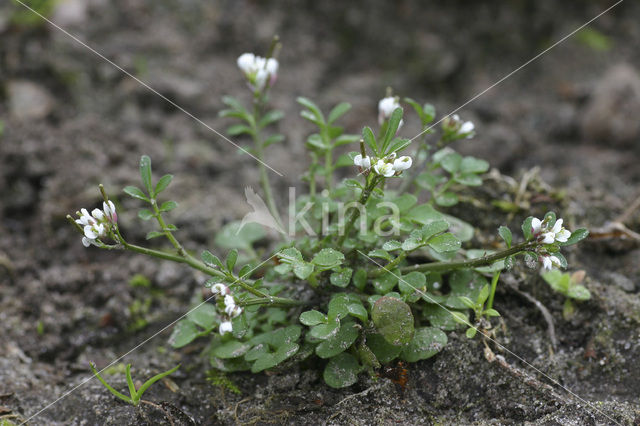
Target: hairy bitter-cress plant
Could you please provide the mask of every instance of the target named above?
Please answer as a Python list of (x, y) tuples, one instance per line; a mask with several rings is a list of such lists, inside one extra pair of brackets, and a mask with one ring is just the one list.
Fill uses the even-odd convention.
[[(81, 210), (72, 222), (82, 232), (84, 245), (111, 250), (126, 250), (189, 265), (211, 277), (203, 284), (210, 290), (208, 299), (176, 324), (169, 342), (177, 349), (205, 337), (210, 343), (206, 352), (213, 368), (226, 372), (249, 370), (255, 373), (312, 357), (322, 358), (326, 384), (338, 388), (354, 384), (362, 371), (372, 371), (396, 359), (413, 362), (435, 356), (447, 343), (446, 332), (466, 323), (468, 338), (491, 328), (490, 318), (501, 315), (492, 306), (500, 271), (512, 267), (516, 258), (523, 257), (528, 267), (567, 268), (560, 247), (577, 243), (587, 236), (587, 229), (567, 230), (552, 211), (540, 219), (528, 217), (522, 225), (522, 237), (514, 237), (505, 225), (497, 230), (505, 245), (500, 251), (468, 248), (474, 232), (473, 226), (443, 211), (460, 201), (460, 189), (483, 185), (482, 176), (489, 168), (487, 161), (458, 154), (450, 144), (475, 137), (474, 124), (455, 115), (444, 118), (438, 132), (430, 129), (436, 114), (433, 106), (388, 95), (379, 102), (378, 128), (364, 127), (360, 135), (347, 134), (338, 122), (351, 106), (340, 102), (326, 114), (308, 98), (298, 98), (302, 117), (318, 127), (306, 140), (311, 162), (304, 178), (309, 192), (298, 196), (288, 208), (289, 223), (283, 222), (283, 210), (272, 191), (263, 153), (271, 144), (283, 142), (284, 136), (271, 130), (284, 113), (268, 108), (268, 94), (277, 78), (276, 42), (265, 59), (247, 52), (237, 61), (253, 95), (252, 105), (246, 106), (233, 97), (223, 98), (227, 107), (220, 115), (237, 121), (228, 130), (229, 136), (250, 138), (254, 143), (248, 151), (257, 158), (264, 201), (254, 193), (248, 192), (264, 207), (259, 222), (279, 231), (275, 257), (259, 259), (253, 244), (267, 235), (258, 224), (234, 222), (225, 226), (216, 237), (216, 245), (229, 251), (224, 261), (205, 249), (197, 258), (176, 239), (176, 227), (164, 219), (177, 203), (160, 199), (173, 177), (168, 174), (153, 182), (150, 157), (140, 159), (142, 187), (128, 186), (123, 191), (147, 205), (137, 213), (140, 219), (158, 223), (147, 239), (163, 237), (171, 244), (167, 250), (146, 247), (127, 242), (119, 226), (116, 210), (102, 187), (103, 209)], [(404, 155), (412, 142), (397, 135), (404, 121), (402, 103), (412, 107), (424, 131), (412, 149), (412, 156)], [(588, 297), (557, 271), (544, 278), (573, 300)], [(337, 181), (335, 169), (347, 167), (348, 179)], [(337, 148), (346, 145), (354, 152), (338, 155)]]

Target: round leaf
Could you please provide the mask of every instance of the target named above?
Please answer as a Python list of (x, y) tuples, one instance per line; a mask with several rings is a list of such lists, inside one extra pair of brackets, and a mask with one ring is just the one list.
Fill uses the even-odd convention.
[(325, 382), (330, 386), (334, 388), (341, 388), (349, 386), (357, 382), (357, 376), (362, 368), (358, 363), (355, 357), (346, 353), (342, 353), (331, 359), (325, 368), (323, 375)]
[(381, 297), (374, 305), (371, 311), (371, 316), (377, 330), (384, 337), (387, 342), (397, 346), (406, 344), (411, 341), (414, 334), (414, 318), (410, 308), (406, 303), (398, 299), (391, 297)]
[(439, 329), (430, 327), (417, 328), (414, 336), (409, 344), (403, 351), (401, 355), (402, 359), (409, 362), (414, 362), (431, 357), (443, 349), (447, 342), (447, 337), (445, 333)]
[(353, 322), (345, 322), (334, 336), (330, 337), (319, 344), (316, 348), (316, 354), (322, 358), (331, 358), (338, 354), (343, 352), (351, 346), (356, 340), (359, 334), (358, 329)]

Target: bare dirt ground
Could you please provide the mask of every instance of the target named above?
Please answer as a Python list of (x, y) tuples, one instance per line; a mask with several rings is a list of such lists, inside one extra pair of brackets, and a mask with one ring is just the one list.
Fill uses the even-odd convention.
[[(205, 381), (208, 361), (198, 356), (201, 345), (174, 352), (167, 343), (168, 330), (124, 358), (134, 366), (134, 377), (147, 377), (181, 362), (183, 367), (167, 382), (154, 386), (145, 397), (163, 406), (132, 408), (107, 393), (94, 379), (27, 422), (34, 425), (211, 424), (615, 424), (640, 424), (640, 245), (630, 232), (611, 231), (613, 220), (640, 233), (640, 209), (632, 207), (640, 192), (640, 52), (640, 4), (628, 0), (593, 24), (594, 31), (577, 34), (461, 110), (460, 115), (477, 123), (478, 137), (459, 149), (487, 159), (492, 167), (522, 183), (523, 176), (534, 176), (521, 192), (493, 171), (478, 205), (460, 205), (455, 213), (474, 222), (481, 216), (479, 242), (491, 240), (498, 225), (557, 207), (570, 225), (590, 227), (595, 237), (567, 253), (571, 270), (585, 269), (592, 300), (580, 304), (572, 321), (562, 319), (562, 299), (534, 274), (517, 268), (498, 290), (496, 305), (504, 320), (498, 337), (501, 343), (592, 405), (555, 386), (513, 357), (503, 354), (511, 370), (486, 361), (480, 340), (449, 333), (449, 346), (434, 358), (409, 366), (409, 383), (404, 391), (389, 380), (364, 379), (346, 390), (328, 389), (313, 363), (262, 375), (236, 374), (229, 377), (241, 390), (239, 395)], [(135, 222), (136, 202), (123, 196), (122, 187), (136, 182), (139, 155), (150, 154), (157, 172), (177, 175), (168, 194), (181, 203), (174, 215), (182, 240), (192, 249), (212, 248), (216, 229), (248, 212), (243, 195), (244, 185), (258, 186), (258, 172), (254, 161), (51, 26), (16, 23), (13, 18), (18, 4), (0, 3), (0, 116), (5, 128), (0, 140), (0, 416), (19, 424), (90, 376), (89, 360), (104, 366), (186, 312), (203, 280), (183, 267), (84, 247), (64, 215), (99, 203), (98, 182), (121, 204), (121, 227), (131, 240), (143, 242), (146, 229)], [(582, 1), (579, 5), (549, 1), (480, 2), (456, 1), (446, 4), (410, 0), (347, 5), (342, 2), (175, 1), (69, 0), (55, 7), (51, 19), (218, 130), (224, 130), (229, 123), (217, 117), (223, 94), (248, 94), (234, 61), (241, 52), (264, 50), (275, 32), (282, 38), (281, 69), (271, 102), (289, 115), (280, 125), (288, 140), (267, 153), (267, 162), (286, 176), (274, 180), (280, 190), (298, 182), (307, 160), (303, 141), (311, 129), (300, 119), (295, 97), (304, 95), (327, 107), (346, 100), (354, 104), (345, 125), (352, 133), (375, 121), (377, 101), (391, 85), (397, 93), (433, 103), (441, 115), (457, 107), (610, 5), (604, 1)], [(553, 316), (558, 346), (553, 347), (543, 315), (522, 292), (540, 301)], [(520, 204), (513, 218), (489, 203), (494, 196)], [(129, 285), (135, 273), (149, 278), (154, 292)], [(145, 297), (150, 300), (141, 324), (131, 305)], [(107, 376), (118, 388), (126, 387), (122, 373)], [(417, 133), (418, 125), (407, 118), (406, 137)]]

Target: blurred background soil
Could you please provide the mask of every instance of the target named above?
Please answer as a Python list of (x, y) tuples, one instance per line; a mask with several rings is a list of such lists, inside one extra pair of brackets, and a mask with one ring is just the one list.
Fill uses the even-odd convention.
[[(571, 270), (585, 269), (592, 300), (580, 304), (572, 321), (562, 319), (562, 296), (552, 292), (536, 274), (515, 270), (500, 288), (495, 302), (504, 319), (498, 338), (507, 347), (592, 404), (591, 408), (558, 387), (552, 392), (542, 384), (546, 380), (506, 353), (506, 361), (540, 381), (528, 380), (485, 360), (482, 343), (449, 332), (449, 345), (436, 357), (410, 366), (405, 390), (386, 379), (365, 378), (349, 389), (330, 390), (312, 364), (261, 375), (237, 374), (229, 376), (241, 393), (207, 382), (208, 361), (198, 356), (201, 344), (174, 352), (167, 343), (167, 330), (123, 359), (134, 366), (134, 377), (143, 379), (182, 361), (180, 371), (144, 395), (164, 408), (127, 406), (105, 391), (97, 381), (88, 382), (28, 422), (34, 425), (73, 424), (522, 424), (612, 424), (593, 407), (624, 425), (640, 423), (640, 246), (632, 231), (640, 232), (640, 214), (632, 205), (640, 194), (640, 25), (640, 3), (628, 0), (461, 110), (461, 116), (476, 123), (478, 137), (455, 148), (488, 159), (493, 169), (476, 205), (462, 204), (454, 212), (479, 224), (478, 243), (493, 242), (497, 226), (509, 220), (512, 226), (531, 213), (539, 215), (553, 205), (572, 227), (585, 226), (597, 236), (567, 252)], [(173, 173), (176, 177), (167, 194), (181, 203), (173, 215), (181, 239), (191, 250), (213, 249), (216, 230), (248, 212), (243, 189), (248, 185), (258, 188), (258, 169), (250, 158), (59, 31), (37, 19), (23, 7), (9, 0), (0, 3), (0, 314), (0, 417), (20, 423), (90, 376), (89, 360), (103, 367), (184, 313), (200, 290), (203, 279), (186, 268), (139, 257), (84, 248), (64, 215), (99, 205), (98, 183), (103, 183), (120, 208), (120, 225), (129, 239), (143, 243), (148, 224), (137, 225), (135, 200), (124, 197), (121, 188), (138, 182), (137, 163), (142, 154), (151, 155), (156, 174)], [(354, 106), (343, 122), (349, 133), (375, 123), (377, 102), (390, 85), (396, 94), (435, 104), (440, 117), (466, 101), (614, 3), (607, 1), (422, 2), (417, 0), (356, 2), (318, 1), (39, 0), (39, 9), (63, 28), (223, 133), (229, 121), (218, 118), (224, 93), (248, 99), (249, 93), (234, 61), (244, 51), (263, 52), (275, 33), (282, 38), (279, 76), (270, 101), (288, 114), (279, 126), (287, 141), (268, 150), (266, 161), (285, 176), (271, 175), (279, 194), (298, 184), (308, 160), (303, 141), (313, 129), (300, 118), (296, 96), (310, 97), (326, 109), (343, 100)], [(522, 291), (541, 301), (554, 318), (557, 346), (553, 348), (543, 316)], [(120, 364), (106, 377), (119, 388), (126, 387)], [(402, 135), (411, 137), (419, 131), (417, 119), (408, 115)], [(512, 216), (490, 204), (494, 196), (517, 208)]]

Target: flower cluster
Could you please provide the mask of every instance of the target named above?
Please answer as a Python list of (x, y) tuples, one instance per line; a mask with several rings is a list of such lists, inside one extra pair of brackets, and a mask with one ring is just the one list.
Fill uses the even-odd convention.
[(253, 53), (243, 53), (237, 60), (237, 65), (244, 74), (255, 92), (261, 92), (267, 87), (271, 87), (275, 83), (279, 64), (275, 58), (266, 58), (254, 55)]
[(111, 229), (111, 226), (117, 223), (117, 215), (115, 207), (112, 201), (103, 202), (103, 210), (95, 208), (90, 214), (86, 209), (82, 208), (81, 211), (76, 213), (80, 219), (76, 219), (76, 223), (82, 227), (84, 235), (82, 239), (82, 243), (86, 247), (96, 243), (96, 240), (106, 237)]
[(558, 219), (550, 229), (548, 220), (541, 220), (537, 218), (533, 218), (531, 223), (533, 236), (540, 242), (543, 244), (551, 244), (555, 242), (566, 242), (571, 235), (570, 231), (562, 227), (563, 219)]
[(444, 118), (442, 123), (443, 135), (443, 139), (446, 140), (451, 141), (459, 139), (472, 139), (475, 135), (475, 126), (473, 122), (469, 121), (462, 121), (457, 113)]
[(382, 159), (372, 158), (368, 156), (363, 157), (360, 153), (354, 157), (354, 164), (364, 173), (368, 173), (373, 162), (373, 171), (379, 175), (386, 177), (398, 176), (405, 170), (409, 169), (412, 164), (412, 158), (408, 156), (402, 156), (396, 159), (396, 154), (394, 153)]
[(219, 327), (219, 333), (223, 335), (232, 331), (232, 326), (231, 319), (236, 317), (242, 313), (243, 309), (237, 305), (229, 287), (222, 283), (217, 283), (212, 286), (211, 289), (213, 296), (218, 297), (222, 297), (222, 303), (226, 317), (226, 320), (221, 323)]
[[(393, 97), (389, 96), (384, 98), (379, 101), (378, 106), (379, 115), (378, 116), (378, 121), (381, 126), (385, 121), (389, 119), (392, 114), (394, 110), (401, 107), (399, 101), (398, 97)], [(403, 120), (401, 120), (398, 126), (398, 130), (403, 124)]]

